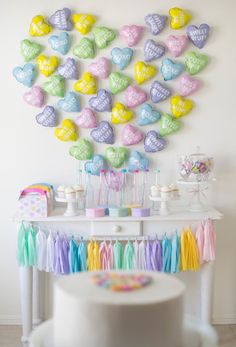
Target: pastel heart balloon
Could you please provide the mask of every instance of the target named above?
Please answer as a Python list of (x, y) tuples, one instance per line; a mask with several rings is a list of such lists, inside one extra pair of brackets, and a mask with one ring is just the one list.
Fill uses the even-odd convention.
[(84, 72), (80, 80), (76, 81), (74, 84), (74, 90), (81, 93), (82, 94), (86, 94), (90, 95), (91, 94), (95, 94), (97, 90), (96, 86), (96, 82), (93, 76), (90, 72)]
[(107, 160), (107, 161), (112, 167), (117, 168), (121, 167), (122, 165), (126, 160), (128, 155), (128, 151), (126, 148), (122, 147), (108, 147), (105, 152), (105, 156)]
[(60, 30), (64, 30), (68, 31), (72, 30), (73, 26), (70, 20), (71, 12), (72, 11), (68, 8), (64, 8), (61, 10), (57, 10), (54, 14), (50, 16), (49, 21), (50, 24), (54, 27)]
[(98, 92), (96, 97), (93, 97), (89, 99), (89, 104), (91, 108), (95, 111), (100, 112), (107, 112), (111, 111), (112, 105), (112, 98), (110, 93), (104, 89), (100, 89)]
[(38, 86), (33, 86), (31, 89), (23, 94), (23, 98), (25, 102), (32, 106), (38, 107), (40, 108), (43, 106), (44, 102), (44, 93), (42, 89)]
[(86, 173), (87, 172), (91, 172), (89, 173), (96, 176), (100, 176), (101, 169), (105, 171), (107, 168), (106, 162), (105, 158), (101, 155), (94, 155), (91, 161), (86, 162), (84, 168)]
[(82, 35), (84, 35), (88, 33), (91, 29), (92, 25), (94, 24), (96, 20), (95, 17), (89, 14), (72, 14), (71, 19), (74, 24), (75, 29)]
[(91, 109), (86, 107), (81, 111), (81, 112), (79, 116), (76, 118), (75, 123), (81, 128), (95, 128), (97, 125), (97, 121), (95, 115)]
[(132, 25), (125, 25), (120, 29), (119, 34), (120, 38), (125, 41), (125, 43), (129, 46), (127, 47), (132, 47), (136, 45), (140, 40), (142, 36), (143, 32), (143, 28), (142, 26)]
[(38, 16), (33, 17), (30, 24), (29, 31), (29, 35), (32, 36), (43, 36), (48, 34), (51, 30), (51, 26), (45, 22), (44, 17), (40, 15), (36, 15)]
[(178, 63), (174, 63), (171, 59), (166, 58), (162, 60), (162, 63), (160, 71), (161, 71), (163, 78), (166, 81), (171, 80), (177, 77), (182, 73), (183, 69), (184, 69), (182, 64)]
[(79, 97), (76, 93), (72, 92), (67, 92), (64, 98), (59, 100), (57, 104), (60, 109), (66, 112), (79, 112), (81, 108)]
[(134, 145), (140, 143), (143, 139), (144, 136), (142, 132), (137, 128), (130, 124), (128, 124), (124, 126), (122, 130), (121, 135), (122, 144), (126, 146)]
[(133, 55), (133, 50), (130, 48), (125, 48), (121, 49), (116, 47), (112, 49), (111, 54), (112, 58), (112, 62), (118, 66), (120, 70), (122, 70), (126, 68), (130, 63), (132, 59)]
[(183, 27), (188, 23), (191, 18), (191, 15), (185, 10), (180, 8), (174, 7), (169, 10), (169, 14), (171, 18), (170, 25), (171, 28), (175, 30), (179, 29)]
[(139, 171), (144, 171), (148, 169), (149, 167), (149, 160), (140, 153), (141, 152), (136, 151), (132, 151), (129, 158), (128, 163), (128, 171), (131, 172), (138, 170)]
[(171, 95), (171, 91), (165, 86), (159, 82), (158, 81), (154, 81), (151, 85), (150, 90), (150, 95), (152, 102), (157, 103), (158, 103), (165, 100)]
[(156, 73), (156, 69), (154, 66), (145, 64), (144, 62), (140, 61), (139, 61), (135, 63), (134, 68), (134, 75), (135, 79), (138, 84), (141, 84), (151, 79)]
[(50, 45), (52, 49), (64, 55), (67, 54), (70, 48), (70, 37), (68, 33), (67, 32), (63, 32), (58, 35), (56, 35), (50, 36), (49, 40), (48, 40)]
[(18, 82), (28, 87), (30, 87), (32, 86), (34, 82), (36, 77), (36, 72), (35, 67), (32, 63), (28, 63), (21, 67), (19, 66), (13, 69), (13, 75)]
[(131, 81), (131, 79), (129, 77), (118, 72), (112, 72), (109, 76), (109, 87), (112, 94), (116, 94), (126, 89), (130, 83)]
[(54, 75), (50, 77), (49, 81), (46, 81), (43, 85), (43, 90), (47, 92), (49, 95), (53, 96), (64, 97), (65, 91), (65, 79), (58, 75)]
[(96, 61), (94, 62), (89, 65), (89, 70), (91, 74), (101, 79), (106, 79), (108, 76), (110, 72), (110, 62), (107, 58), (103, 57), (101, 57)]
[(146, 152), (152, 153), (160, 151), (164, 149), (166, 145), (166, 140), (160, 137), (160, 136), (156, 131), (152, 130), (146, 134), (144, 141), (144, 148)]
[(75, 60), (75, 59), (68, 57), (65, 62), (65, 63), (59, 66), (57, 70), (58, 74), (64, 78), (67, 79), (77, 79), (78, 77), (78, 71), (77, 64)]
[(145, 20), (145, 22), (149, 28), (151, 33), (154, 35), (157, 35), (165, 28), (167, 20), (167, 16), (157, 14), (153, 13), (155, 14), (149, 14), (144, 18)]
[(187, 99), (183, 99), (178, 95), (174, 95), (176, 96), (172, 96), (170, 100), (171, 110), (173, 117), (178, 118), (186, 115), (190, 112), (193, 107), (193, 103), (191, 100)]
[(103, 49), (105, 48), (115, 39), (116, 35), (115, 31), (106, 27), (94, 27), (92, 30), (92, 31), (94, 38), (95, 43), (98, 48)]
[(57, 118), (56, 113), (54, 107), (50, 106), (46, 106), (42, 112), (37, 115), (36, 114), (36, 119), (37, 123), (43, 126), (48, 127), (55, 127), (57, 124)]
[(207, 65), (208, 61), (208, 57), (206, 55), (200, 54), (195, 53), (197, 52), (190, 51), (185, 54), (185, 64), (187, 72), (191, 75), (194, 75), (198, 73)]
[(69, 119), (64, 119), (62, 122), (61, 127), (54, 130), (54, 135), (60, 140), (64, 142), (71, 141), (76, 141), (78, 137), (77, 132), (77, 130), (75, 124)]
[(200, 81), (190, 77), (190, 76), (186, 74), (182, 74), (182, 75), (179, 80), (179, 94), (184, 97), (189, 95), (196, 91), (199, 87), (200, 85)]
[(163, 45), (159, 44), (153, 40), (152, 39), (148, 39), (145, 43), (144, 48), (144, 60), (147, 62), (149, 62), (159, 58), (163, 56), (165, 52), (165, 48)]
[(175, 35), (169, 35), (165, 41), (165, 43), (169, 51), (173, 57), (177, 57), (180, 56), (187, 46), (188, 40), (187, 36), (185, 35), (173, 36)]
[(111, 122), (114, 124), (122, 124), (126, 123), (132, 119), (133, 117), (133, 112), (129, 110), (127, 110), (123, 104), (118, 102), (116, 103), (115, 103), (112, 109)]
[(93, 149), (92, 145), (88, 140), (80, 138), (76, 143), (76, 144), (70, 147), (69, 150), (69, 154), (73, 157), (78, 160), (87, 160), (92, 158), (93, 154)]
[(108, 121), (101, 121), (96, 128), (92, 130), (90, 134), (94, 141), (101, 143), (113, 144), (114, 142), (114, 133), (112, 128)]
[(43, 48), (42, 45), (39, 44), (31, 41), (27, 39), (25, 39), (21, 41), (21, 46), (20, 44), (21, 49), (21, 53), (25, 61), (28, 62), (35, 58), (39, 55)]
[(142, 90), (139, 88), (135, 86), (129, 86), (125, 91), (125, 96), (126, 106), (130, 108), (133, 108), (145, 102), (148, 98), (147, 94)]
[(150, 104), (144, 103), (140, 108), (138, 112), (138, 125), (143, 126), (155, 123), (156, 122), (161, 118), (161, 113), (153, 109), (153, 108)]
[(82, 59), (94, 58), (95, 56), (95, 51), (94, 42), (90, 39), (85, 37), (83, 38), (82, 38), (78, 44), (74, 47), (73, 52), (74, 55)]
[(194, 25), (189, 25), (187, 28), (186, 32), (189, 39), (196, 47), (200, 48), (200, 49), (204, 47), (206, 42), (209, 35), (210, 28), (209, 25), (204, 23), (205, 24), (202, 24), (198, 27)]
[(181, 128), (182, 125), (180, 121), (176, 119), (174, 119), (171, 115), (167, 114), (163, 114), (161, 118), (160, 123), (159, 132), (161, 136), (165, 136), (177, 131)]
[(46, 56), (42, 54), (38, 56), (36, 60), (40, 73), (47, 77), (51, 75), (56, 69), (58, 65), (59, 60), (58, 59), (56, 56), (46, 57)]

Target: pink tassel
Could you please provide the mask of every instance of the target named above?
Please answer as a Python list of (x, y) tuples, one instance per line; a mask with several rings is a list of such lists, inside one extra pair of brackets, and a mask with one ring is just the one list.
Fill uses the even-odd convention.
[(199, 258), (200, 264), (203, 264), (204, 260), (203, 262), (204, 243), (204, 226), (203, 222), (199, 222), (197, 226), (195, 236), (199, 253)]
[(101, 270), (108, 270), (108, 250), (107, 245), (105, 241), (103, 241), (100, 245), (99, 249), (99, 253), (100, 263)]
[(113, 270), (113, 247), (112, 242), (110, 242), (107, 248), (107, 270)]
[(208, 219), (205, 224), (204, 229), (204, 242), (203, 255), (203, 259), (206, 263), (207, 262), (215, 260), (215, 253), (216, 241), (216, 237), (212, 220)]

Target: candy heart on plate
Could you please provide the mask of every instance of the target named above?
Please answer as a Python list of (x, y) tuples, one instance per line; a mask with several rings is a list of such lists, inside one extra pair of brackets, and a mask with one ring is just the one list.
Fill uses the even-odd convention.
[(112, 49), (111, 54), (112, 58), (112, 62), (118, 66), (120, 70), (122, 70), (129, 65), (132, 59), (133, 55), (133, 50), (130, 48), (123, 48), (123, 49), (115, 47), (115, 48)]
[(43, 48), (42, 45), (39, 44), (35, 42), (33, 42), (27, 39), (25, 39), (21, 41), (21, 46), (20, 44), (21, 49), (21, 53), (25, 61), (28, 62), (33, 59), (37, 57), (39, 55)]
[(125, 25), (120, 29), (119, 34), (120, 38), (125, 41), (128, 46), (131, 47), (135, 46), (139, 41), (141, 39), (143, 32), (143, 28), (142, 26), (132, 25)]
[(77, 79), (78, 77), (78, 71), (77, 64), (75, 60), (75, 59), (68, 57), (65, 62), (65, 63), (59, 66), (57, 70), (58, 74), (64, 78), (67, 79)]
[(69, 141), (76, 141), (78, 137), (77, 132), (77, 130), (75, 124), (69, 119), (64, 119), (62, 122), (61, 127), (54, 130), (54, 135), (60, 140), (64, 142)]
[(147, 62), (149, 62), (159, 58), (163, 56), (165, 52), (165, 46), (159, 44), (153, 40), (152, 39), (148, 39), (145, 43), (144, 48), (144, 60)]
[(142, 90), (138, 87), (134, 86), (129, 86), (125, 91), (125, 99), (127, 107), (132, 108), (133, 108), (145, 102), (148, 98), (147, 94)]
[(74, 84), (74, 90), (83, 94), (89, 94), (87, 95), (95, 94), (97, 90), (96, 86), (96, 82), (93, 76), (90, 72), (84, 72), (80, 80), (76, 81)]
[(30, 90), (24, 93), (23, 97), (24, 101), (28, 103), (29, 105), (41, 108), (43, 106), (44, 102), (44, 93), (40, 86), (33, 86)]
[(193, 103), (191, 100), (187, 99), (183, 99), (178, 95), (174, 95), (176, 96), (172, 96), (170, 100), (171, 110), (173, 117), (178, 118), (186, 115), (190, 112), (193, 107)]
[(31, 87), (33, 84), (35, 80), (36, 76), (36, 71), (35, 67), (32, 63), (28, 63), (21, 67), (19, 66), (14, 68), (13, 71), (13, 75), (18, 82), (28, 87)]
[(137, 128), (130, 124), (128, 124), (124, 126), (122, 130), (121, 135), (122, 144), (127, 146), (132, 145), (134, 145), (140, 143), (143, 139), (144, 136), (142, 132)]
[(147, 133), (145, 138), (144, 141), (144, 148), (146, 152), (152, 153), (163, 150), (165, 148), (166, 144), (166, 140), (160, 137), (160, 136), (156, 131), (152, 130)]
[(164, 80), (166, 81), (171, 80), (177, 77), (182, 73), (184, 68), (182, 64), (178, 63), (174, 63), (171, 59), (166, 58), (162, 60), (162, 62), (161, 69), (160, 69)]
[(112, 109), (111, 122), (114, 124), (122, 124), (126, 123), (132, 119), (133, 117), (133, 113), (131, 110), (127, 110), (123, 104), (118, 102), (116, 103), (115, 103)]
[(51, 75), (56, 69), (58, 65), (59, 60), (58, 60), (57, 56), (46, 57), (46, 56), (42, 54), (38, 56), (36, 60), (40, 73), (47, 77)]
[(71, 19), (74, 24), (75, 29), (82, 35), (84, 35), (88, 33), (91, 29), (92, 25), (94, 24), (96, 20), (95, 17), (89, 14), (72, 14)]
[(145, 64), (144, 62), (140, 61), (139, 61), (135, 63), (134, 68), (134, 75), (135, 79), (138, 84), (141, 84), (151, 79), (156, 73), (156, 69), (154, 66)]
[(151, 33), (154, 35), (157, 35), (165, 28), (167, 20), (167, 16), (156, 14), (149, 14), (144, 18), (145, 20), (145, 22), (149, 28)]
[(37, 123), (43, 126), (48, 127), (55, 127), (57, 124), (57, 118), (56, 113), (54, 107), (50, 106), (46, 106), (43, 110), (42, 112), (37, 115), (36, 114), (36, 119)]
[(92, 158), (93, 154), (93, 149), (92, 145), (88, 140), (80, 138), (76, 143), (76, 144), (70, 147), (69, 150), (69, 154), (73, 157), (78, 160), (87, 160)]
[(52, 35), (48, 40), (50, 45), (52, 49), (64, 55), (67, 54), (70, 48), (70, 37), (68, 33), (67, 32), (63, 32), (58, 35)]
[(171, 95), (171, 91), (166, 87), (162, 84), (157, 81), (155, 81), (151, 84), (150, 91), (150, 95), (152, 102), (157, 103), (158, 103), (165, 100)]
[(169, 10), (169, 14), (171, 18), (170, 25), (171, 28), (175, 30), (179, 29), (183, 27), (188, 23), (191, 18), (191, 15), (185, 10), (180, 8), (174, 7)]
[(72, 92), (67, 92), (64, 98), (59, 100), (57, 104), (60, 109), (67, 112), (79, 112), (81, 108), (79, 97), (76, 93)]
[(99, 154), (95, 155), (94, 155), (91, 161), (86, 162), (84, 168), (86, 173), (87, 172), (91, 172), (89, 173), (96, 176), (100, 176), (101, 169), (105, 171), (107, 168), (106, 162), (105, 158), (101, 155), (97, 155)]
[(172, 117), (171, 115), (167, 114), (163, 114), (161, 118), (160, 123), (159, 132), (161, 136), (165, 136), (177, 131), (181, 128), (182, 124), (180, 121)]
[(107, 58), (103, 57), (101, 57), (96, 61), (94, 62), (89, 65), (89, 70), (91, 74), (101, 79), (106, 79), (108, 76), (110, 72), (110, 62)]
[(140, 108), (138, 114), (138, 125), (142, 126), (152, 124), (158, 121), (161, 117), (161, 113), (153, 109), (153, 108), (150, 104), (144, 103)]
[(43, 36), (48, 34), (51, 30), (51, 29), (50, 25), (45, 22), (44, 17), (40, 15), (36, 15), (36, 16), (32, 18), (29, 29), (29, 35), (32, 36)]
[(83, 59), (94, 58), (95, 56), (95, 51), (94, 42), (90, 39), (85, 37), (80, 40), (80, 42), (74, 47), (73, 52), (73, 54), (78, 57)]
[(105, 27), (94, 27), (92, 30), (93, 35), (96, 46), (101, 49), (105, 48), (115, 39), (116, 35), (115, 31), (109, 28)]
[(112, 128), (108, 121), (101, 121), (96, 128), (93, 129), (90, 133), (90, 134), (94, 141), (101, 143), (113, 144), (114, 142), (114, 133)]
[(148, 169), (149, 167), (149, 160), (140, 153), (141, 152), (136, 151), (132, 151), (129, 157), (128, 164), (128, 171), (131, 172), (135, 171), (136, 170), (140, 171), (144, 171)]
[(187, 47), (188, 39), (186, 35), (178, 35), (180, 36), (169, 35), (165, 41), (165, 43), (168, 49), (173, 57), (177, 57), (181, 55), (181, 54), (185, 49)]
[(91, 108), (95, 111), (100, 112), (107, 112), (111, 111), (112, 105), (112, 98), (110, 93), (104, 89), (99, 89), (96, 97), (93, 97), (89, 99), (89, 104)]
[(43, 85), (43, 90), (47, 92), (49, 95), (53, 96), (64, 97), (65, 91), (65, 79), (58, 75), (54, 75), (50, 77), (49, 81), (46, 81)]
[(76, 118), (75, 123), (81, 128), (95, 128), (97, 125), (97, 121), (95, 115), (91, 109), (86, 107), (84, 108), (83, 108), (79, 116)]
[(187, 74), (182, 74), (182, 75), (179, 80), (179, 94), (184, 97), (189, 95), (196, 91), (199, 87), (200, 85), (200, 81), (196, 79), (192, 78)]
[(198, 73), (207, 65), (208, 61), (208, 57), (206, 55), (200, 54), (195, 53), (197, 52), (192, 51), (185, 53), (185, 64), (187, 72), (191, 75), (194, 75)]
[(54, 14), (50, 16), (49, 21), (50, 24), (54, 27), (60, 30), (64, 30), (68, 31), (72, 30), (73, 26), (70, 20), (71, 12), (72, 11), (68, 8), (64, 8), (61, 10), (57, 10)]
[(130, 83), (131, 81), (131, 79), (129, 77), (118, 72), (112, 72), (109, 76), (109, 87), (111, 91), (112, 94), (116, 94), (126, 89)]
[(205, 24), (202, 24), (198, 27), (194, 25), (189, 25), (187, 28), (186, 32), (189, 39), (195, 46), (201, 49), (202, 48), (203, 48), (207, 40), (209, 33), (210, 29), (209, 25), (204, 23)]
[(105, 156), (107, 160), (107, 161), (112, 167), (117, 168), (121, 167), (122, 165), (126, 160), (128, 155), (128, 151), (126, 148), (122, 147), (108, 147), (105, 152)]

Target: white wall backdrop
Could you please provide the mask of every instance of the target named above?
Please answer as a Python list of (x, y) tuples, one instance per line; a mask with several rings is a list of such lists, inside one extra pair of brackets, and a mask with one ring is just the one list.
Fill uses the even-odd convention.
[[(203, 151), (215, 157), (215, 173), (217, 180), (211, 195), (213, 204), (225, 214), (224, 219), (217, 224), (217, 254), (214, 296), (214, 322), (236, 322), (236, 240), (235, 225), (236, 191), (235, 187), (236, 169), (236, 143), (235, 139), (236, 129), (235, 106), (235, 61), (236, 57), (235, 34), (235, 20), (236, 4), (234, 0), (197, 0), (193, 1), (183, 0), (176, 1), (134, 0), (90, 0), (64, 1), (58, 0), (50, 1), (12, 0), (1, 3), (0, 40), (1, 44), (0, 57), (1, 122), (0, 149), (1, 153), (0, 180), (1, 201), (0, 226), (0, 323), (12, 323), (19, 322), (20, 313), (19, 296), (18, 271), (15, 259), (16, 226), (10, 221), (16, 208), (17, 197), (20, 189), (29, 184), (38, 181), (50, 182), (56, 185), (64, 182), (68, 184), (74, 183), (75, 173), (75, 161), (66, 153), (69, 145), (56, 140), (51, 129), (43, 128), (36, 124), (34, 117), (37, 111), (23, 102), (22, 97), (25, 88), (17, 83), (12, 76), (12, 68), (23, 63), (19, 50), (19, 42), (27, 36), (29, 23), (32, 17), (37, 14), (48, 15), (65, 6), (79, 12), (89, 12), (98, 16), (98, 23), (114, 28), (118, 28), (125, 24), (144, 24), (143, 15), (153, 12), (166, 14), (169, 8), (175, 6), (183, 7), (191, 11), (193, 18), (191, 23), (195, 24), (208, 23), (212, 28), (208, 43), (203, 50), (210, 58), (209, 66), (198, 76), (202, 81), (202, 88), (190, 98), (195, 102), (194, 110), (183, 119), (184, 127), (181, 131), (169, 137), (169, 146), (161, 153), (151, 156), (153, 165), (161, 167), (163, 181), (169, 182), (175, 180), (175, 162), (178, 154), (194, 151), (196, 145), (200, 145)], [(167, 101), (157, 108), (164, 112), (169, 110), (169, 105)], [(141, 50), (145, 40), (145, 36), (138, 46), (139, 50), (135, 58), (141, 57)], [(168, 35), (169, 31), (165, 29), (158, 39), (161, 41)], [(103, 51), (102, 55), (109, 56), (109, 49)], [(86, 67), (80, 63), (80, 73)], [(132, 76), (132, 64), (127, 74)], [(79, 35), (74, 35), (74, 42), (78, 41)], [(46, 43), (47, 37), (39, 40)], [(117, 39), (116, 46), (122, 45)], [(83, 136), (89, 132), (79, 132)], [(48, 102), (54, 103), (56, 99), (52, 99)], [(51, 50), (45, 50), (47, 55)], [(122, 97), (115, 98), (122, 101)], [(102, 153), (104, 148), (98, 151)]]

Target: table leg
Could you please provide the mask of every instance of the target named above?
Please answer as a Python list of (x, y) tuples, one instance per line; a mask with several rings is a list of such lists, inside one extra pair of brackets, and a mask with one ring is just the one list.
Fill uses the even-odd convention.
[(40, 271), (35, 267), (33, 269), (33, 325), (34, 327), (38, 325), (42, 322), (43, 312), (42, 313), (43, 307), (43, 299), (44, 301), (43, 292), (43, 277), (44, 273)]
[(30, 334), (32, 330), (32, 267), (20, 267), (20, 287), (21, 301), (22, 323), (22, 332), (23, 332), (21, 340), (23, 342), (27, 342)]
[(206, 323), (211, 324), (212, 314), (213, 291), (213, 282), (214, 266), (214, 262), (210, 262), (203, 265), (202, 264), (201, 273), (201, 319), (203, 323)]

